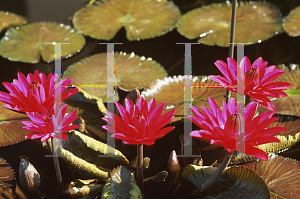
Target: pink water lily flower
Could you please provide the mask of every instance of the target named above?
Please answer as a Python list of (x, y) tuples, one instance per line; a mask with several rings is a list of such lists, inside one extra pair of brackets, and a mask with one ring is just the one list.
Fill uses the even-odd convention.
[[(27, 126), (22, 128), (33, 132), (25, 136), (25, 138), (30, 139), (34, 139), (41, 138), (41, 142), (45, 142), (46, 141), (50, 138), (57, 138), (63, 140), (67, 140), (68, 138), (65, 132), (68, 132), (79, 127), (79, 125), (74, 125), (68, 126), (78, 118), (79, 117), (75, 115), (77, 111), (73, 111), (66, 115), (67, 107), (69, 105), (65, 104), (59, 111), (55, 112), (54, 113), (54, 108), (52, 107), (49, 112), (43, 107), (41, 107), (42, 114), (40, 114), (36, 112), (27, 112), (28, 117), (32, 120), (32, 122), (28, 121), (22, 121), (23, 124)], [(58, 107), (56, 103), (55, 105), (57, 107)]]
[[(0, 101), (7, 103), (3, 107), (17, 111), (26, 112), (41, 112), (40, 106), (43, 106), (46, 110), (50, 110), (54, 105), (55, 98), (54, 97), (55, 91), (55, 87), (59, 89), (59, 85), (68, 86), (72, 83), (73, 79), (64, 79), (57, 84), (58, 79), (58, 75), (53, 75), (50, 73), (46, 79), (45, 73), (40, 73), (36, 70), (34, 74), (29, 73), (26, 78), (22, 73), (18, 72), (18, 80), (14, 79), (12, 83), (4, 82), (2, 83), (10, 93), (9, 94), (0, 91)], [(68, 87), (61, 87), (61, 100), (63, 101), (78, 92), (78, 89), (76, 88), (65, 91)]]
[(163, 128), (165, 126), (174, 118), (173, 113), (174, 115), (175, 109), (163, 115), (161, 115), (164, 107), (164, 103), (162, 103), (156, 107), (156, 102), (154, 98), (147, 105), (147, 101), (141, 96), (137, 105), (133, 104), (129, 99), (125, 98), (126, 109), (120, 104), (116, 102), (116, 105), (121, 117), (118, 116), (110, 112), (106, 112), (108, 118), (101, 118), (109, 124), (102, 127), (110, 132), (113, 132), (113, 128), (115, 128), (115, 134), (111, 136), (113, 136), (117, 139), (121, 139), (126, 144), (141, 144), (150, 145), (154, 144), (155, 140), (164, 136), (169, 132), (175, 128), (174, 126)]
[[(222, 146), (230, 153), (237, 149), (237, 120), (241, 117), (237, 117), (237, 105), (235, 99), (231, 98), (228, 103), (228, 106), (224, 101), (222, 112), (216, 103), (212, 98), (208, 98), (209, 105), (211, 110), (203, 106), (203, 112), (199, 111), (196, 107), (190, 107), (195, 116), (191, 115), (186, 117), (202, 129), (200, 130), (195, 130), (190, 133), (190, 136), (208, 141), (212, 144)], [(245, 108), (245, 112), (244, 116), (245, 120), (245, 154), (250, 155), (263, 160), (268, 160), (268, 154), (255, 146), (272, 142), (280, 142), (280, 140), (273, 136), (287, 129), (284, 127), (276, 127), (266, 128), (279, 118), (273, 117), (274, 113), (273, 111), (262, 113), (255, 117), (254, 117), (258, 104), (257, 102), (251, 102)]]
[[(245, 80), (245, 86), (244, 95), (248, 95), (253, 99), (258, 102), (263, 106), (272, 111), (275, 111), (275, 107), (268, 97), (280, 98), (287, 95), (283, 90), (290, 88), (291, 83), (287, 82), (271, 82), (285, 73), (283, 69), (276, 69), (276, 66), (274, 65), (267, 67), (268, 62), (264, 61), (260, 56), (251, 66), (251, 64), (248, 57), (244, 57), (241, 62), (239, 66), (235, 60), (231, 58), (227, 58), (227, 64), (219, 59), (215, 64), (220, 71), (225, 77), (212, 75), (208, 77), (223, 86), (234, 85), (244, 85), (244, 78)], [(244, 75), (241, 75), (243, 79), (239, 80), (237, 78), (237, 67), (244, 67)], [(237, 87), (228, 87), (227, 89), (237, 93)]]

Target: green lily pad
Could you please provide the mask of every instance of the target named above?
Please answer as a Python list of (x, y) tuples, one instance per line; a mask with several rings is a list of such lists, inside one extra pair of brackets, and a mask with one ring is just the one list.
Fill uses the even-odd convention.
[(99, 167), (102, 167), (107, 169), (111, 169), (111, 170), (121, 164), (124, 165), (129, 165), (129, 161), (127, 159), (119, 150), (115, 149), (114, 150), (114, 156), (107, 156), (97, 157), (100, 155), (107, 155), (107, 147), (111, 148), (110, 146), (94, 139), (90, 137), (80, 133), (76, 131), (71, 131), (68, 135), (68, 140), (66, 141), (60, 141), (64, 149), (67, 150), (79, 158), (83, 159), (88, 162), (93, 164)]
[[(163, 111), (163, 114), (171, 110), (176, 109), (175, 118), (171, 122), (179, 121), (184, 118), (184, 98), (185, 100), (184, 82), (185, 76), (177, 76), (172, 77), (165, 77), (167, 78), (157, 80), (151, 83), (141, 94), (148, 102), (153, 98), (155, 98), (158, 104), (165, 102), (165, 107)], [(216, 101), (219, 106), (222, 106), (226, 90), (225, 88), (214, 88), (210, 87), (219, 85), (205, 76), (200, 77), (189, 77), (189, 81), (192, 79), (193, 86), (198, 86), (202, 85), (204, 87), (193, 87), (191, 92), (192, 96), (192, 105), (196, 107), (201, 109), (202, 106), (210, 107), (206, 98), (211, 97)]]
[(300, 181), (299, 175), (300, 171), (300, 163), (299, 161), (283, 157), (272, 154), (269, 154), (269, 158), (268, 161), (264, 161), (260, 160), (256, 162), (253, 162), (244, 164), (245, 167), (249, 168), (257, 173), (266, 183), (271, 194), (271, 199), (288, 198), (300, 198), (300, 191), (299, 187)]
[(103, 189), (102, 195), (101, 199), (108, 199), (123, 198), (138, 199), (142, 199), (142, 195), (141, 191), (137, 185), (132, 173), (124, 167), (123, 166), (119, 166), (110, 173), (110, 177), (107, 181)]
[(4, 160), (5, 159), (0, 158), (0, 187), (3, 188), (12, 186), (12, 185), (8, 183), (10, 181), (15, 179), (14, 174), (14, 172), (10, 165)]
[[(73, 85), (88, 85), (85, 87), (79, 87), (79, 90), (83, 93), (86, 98), (91, 99), (95, 99), (97, 100), (102, 99), (105, 103), (107, 98), (106, 87), (106, 81), (115, 81), (115, 86), (117, 86), (121, 89), (126, 91), (130, 91), (136, 88), (139, 89), (146, 87), (149, 83), (159, 78), (167, 77), (167, 73), (163, 67), (159, 64), (154, 61), (150, 58), (141, 57), (137, 56), (133, 53), (129, 54), (123, 53), (114, 53), (115, 61), (115, 80), (111, 79), (107, 79), (107, 53), (101, 53), (84, 59), (68, 67), (64, 73), (62, 78), (69, 78), (73, 79)], [(119, 100), (117, 91), (115, 93), (115, 101)]]
[(300, 36), (300, 6), (298, 6), (289, 13), (283, 20), (283, 29), (287, 32), (289, 36), (295, 37)]
[[(213, 46), (216, 45), (228, 48), (229, 44), (231, 25), (231, 21), (232, 7), (230, 3), (226, 4), (212, 4), (195, 9), (182, 16), (178, 22), (178, 27), (177, 29), (180, 34), (190, 39), (200, 38), (197, 42), (204, 44)], [(281, 31), (282, 18), (279, 9), (275, 6), (269, 3), (263, 2), (253, 2), (239, 2), (239, 6), (237, 8), (236, 20), (235, 41), (237, 43), (259, 43), (277, 34)]]
[[(242, 198), (260, 199), (269, 198), (270, 194), (267, 186), (260, 176), (259, 176), (253, 171), (243, 166), (234, 166), (232, 167), (227, 167), (225, 170), (215, 183), (208, 190), (201, 194), (201, 198), (212, 198), (216, 199), (231, 198)], [(217, 169), (218, 168), (212, 167), (203, 167), (194, 165), (190, 165), (186, 167), (182, 174), (183, 177), (194, 184), (197, 188), (201, 186), (206, 180), (208, 180)]]
[(62, 48), (61, 47), (62, 58), (66, 58), (70, 57), (81, 50), (85, 44), (85, 40), (83, 36), (78, 33), (73, 29), (69, 26), (63, 24), (59, 24), (52, 22), (37, 22), (39, 23), (34, 23), (15, 28), (11, 28), (6, 32), (4, 37), (0, 40), (0, 55), (12, 61), (17, 61), (29, 63), (38, 63), (40, 60), (40, 56), (42, 56), (42, 59), (48, 63), (54, 61), (54, 46), (51, 44), (45, 44), (54, 42), (59, 43), (70, 43), (68, 44), (61, 44)]
[(0, 146), (5, 146), (17, 143), (21, 141), (25, 140), (25, 136), (31, 132), (29, 131), (21, 128), (25, 126), (20, 122), (25, 121), (31, 121), (26, 114), (13, 111), (9, 109), (4, 108), (3, 105), (6, 103), (0, 102)]
[(7, 28), (11, 27), (16, 26), (22, 25), (27, 23), (27, 21), (23, 18), (13, 13), (5, 12), (4, 11), (0, 11), (0, 32), (1, 32)]
[(152, 1), (146, 0), (141, 0), (137, 1), (133, 0), (104, 0), (100, 1), (97, 1), (92, 5), (83, 8), (76, 12), (73, 18), (73, 23), (75, 28), (85, 35), (87, 35), (97, 39), (108, 40), (112, 39), (123, 26), (126, 30), (128, 40), (135, 40), (152, 38), (166, 33), (174, 28), (177, 21), (181, 15), (179, 9), (175, 6), (173, 2), (165, 0), (156, 0)]

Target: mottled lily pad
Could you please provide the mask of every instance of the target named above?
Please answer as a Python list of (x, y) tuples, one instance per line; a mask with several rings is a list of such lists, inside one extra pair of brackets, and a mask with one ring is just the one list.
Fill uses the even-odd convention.
[(256, 162), (246, 163), (244, 166), (249, 168), (257, 173), (266, 183), (271, 194), (271, 199), (288, 198), (300, 198), (300, 191), (299, 187), (300, 181), (299, 175), (300, 171), (300, 162), (296, 160), (291, 159), (279, 156), (273, 154), (269, 154), (269, 158), (268, 161), (264, 161), (260, 160)]
[(10, 27), (22, 25), (27, 23), (27, 21), (23, 18), (13, 13), (6, 12), (2, 11), (0, 11), (0, 32), (1, 32), (5, 29)]
[(1, 188), (13, 186), (7, 182), (10, 181), (14, 179), (15, 179), (14, 176), (14, 172), (12, 168), (10, 166), (4, 159), (0, 158), (0, 186)]
[[(180, 34), (190, 39), (200, 38), (197, 42), (208, 45), (216, 45), (224, 47), (228, 47), (229, 45), (231, 22), (232, 7), (230, 3), (225, 4), (213, 4), (201, 7), (191, 11), (181, 17), (178, 23), (178, 27), (177, 29)], [(237, 9), (235, 40), (236, 43), (260, 43), (260, 42), (270, 38), (281, 31), (282, 18), (279, 9), (270, 3), (262, 2), (239, 2)]]
[(174, 122), (180, 120), (184, 118), (184, 104), (185, 94), (184, 87), (185, 89), (184, 78), (192, 80), (193, 87), (191, 91), (191, 97), (192, 105), (200, 109), (203, 106), (210, 107), (206, 98), (211, 97), (216, 101), (219, 106), (222, 106), (225, 94), (227, 89), (223, 88), (212, 87), (219, 85), (205, 76), (200, 77), (196, 77), (178, 76), (179, 77), (173, 76), (175, 77), (165, 77), (167, 78), (157, 80), (149, 85), (148, 88), (143, 91), (141, 95), (149, 102), (152, 98), (155, 98), (158, 104), (165, 102), (165, 107), (163, 111), (163, 114), (171, 110), (176, 109), (175, 118), (171, 121)]
[(103, 189), (102, 196), (101, 198), (104, 199), (126, 198), (132, 198), (141, 199), (142, 195), (141, 191), (137, 185), (135, 180), (133, 176), (129, 170), (122, 166), (119, 166), (110, 173), (110, 177), (107, 181)]
[(0, 146), (5, 146), (17, 143), (18, 142), (25, 140), (25, 136), (31, 132), (22, 128), (24, 125), (20, 122), (25, 121), (31, 121), (26, 114), (13, 111), (9, 109), (4, 108), (3, 105), (6, 103), (0, 102)]
[(83, 8), (76, 12), (73, 18), (74, 27), (82, 33), (82, 34), (90, 36), (97, 39), (108, 40), (112, 39), (123, 26), (126, 30), (128, 40), (133, 40), (146, 39), (162, 35), (174, 28), (176, 23), (181, 15), (179, 9), (175, 6), (173, 2), (165, 0), (151, 0), (153, 1), (145, 0), (103, 0), (101, 1), (97, 1), (92, 5)]
[(73, 29), (69, 26), (63, 24), (59, 24), (52, 22), (37, 22), (39, 23), (34, 23), (15, 28), (11, 28), (6, 32), (4, 37), (0, 40), (0, 55), (12, 61), (17, 61), (29, 63), (38, 63), (40, 60), (40, 55), (44, 61), (49, 62), (54, 61), (54, 45), (48, 44), (53, 42), (60, 43), (71, 43), (69, 44), (61, 44), (62, 48), (61, 47), (62, 58), (66, 58), (70, 57), (81, 50), (85, 44), (85, 40), (83, 36), (78, 33)]
[[(276, 122), (270, 125), (269, 128), (271, 127), (280, 126), (285, 127), (288, 129), (285, 131), (280, 133), (275, 136), (276, 137), (280, 140), (280, 143), (270, 143), (259, 145), (257, 147), (262, 150), (269, 154), (272, 153), (281, 153), (289, 149), (297, 143), (300, 139), (300, 119), (297, 120), (284, 122)], [(255, 159), (254, 157), (240, 153), (239, 153), (237, 157), (232, 158), (230, 164), (234, 164), (251, 161)]]
[(289, 36), (295, 37), (300, 36), (300, 6), (292, 10), (283, 20), (283, 29), (287, 32)]
[[(253, 171), (243, 166), (235, 166), (231, 167), (228, 167), (216, 181), (214, 185), (209, 188), (208, 190), (201, 194), (201, 198), (212, 198), (216, 199), (227, 198), (237, 198), (266, 199), (270, 197), (269, 191), (265, 183), (260, 176), (259, 176)], [(218, 168), (212, 167), (203, 167), (194, 165), (190, 165), (186, 167), (182, 174), (183, 177), (193, 183), (197, 188), (201, 186), (206, 180), (208, 180), (217, 169)]]
[[(163, 67), (159, 64), (154, 61), (150, 58), (141, 57), (137, 56), (133, 53), (129, 54), (123, 53), (114, 53), (115, 61), (115, 80), (112, 78), (107, 78), (107, 53), (102, 53), (84, 59), (68, 67), (64, 73), (62, 78), (69, 78), (73, 79), (73, 85), (86, 85), (86, 87), (78, 87), (85, 97), (89, 99), (95, 99), (97, 100), (102, 99), (105, 103), (107, 100), (106, 81), (115, 82), (115, 86), (117, 86), (121, 89), (126, 91), (130, 91), (136, 88), (139, 89), (146, 87), (150, 83), (156, 79), (166, 77), (167, 73)], [(115, 93), (115, 101), (119, 100), (117, 91)]]

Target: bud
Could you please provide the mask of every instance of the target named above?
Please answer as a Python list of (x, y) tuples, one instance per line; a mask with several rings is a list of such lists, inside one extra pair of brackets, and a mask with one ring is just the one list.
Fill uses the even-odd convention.
[(169, 158), (168, 164), (168, 168), (171, 173), (176, 173), (180, 171), (180, 166), (175, 150), (173, 150), (170, 155)]
[(33, 191), (40, 186), (40, 175), (32, 164), (27, 160), (23, 158), (22, 158), (20, 162), (19, 169), (19, 176), (21, 185), (25, 187), (28, 190)]

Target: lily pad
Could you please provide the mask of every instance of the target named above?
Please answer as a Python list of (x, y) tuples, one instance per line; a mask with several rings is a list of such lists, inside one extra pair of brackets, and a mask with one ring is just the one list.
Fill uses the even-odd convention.
[(142, 195), (141, 191), (137, 185), (135, 180), (133, 176), (129, 170), (122, 166), (119, 166), (110, 173), (110, 177), (107, 181), (105, 185), (103, 190), (101, 199), (108, 199), (123, 198), (142, 199)]
[[(156, 79), (166, 77), (167, 73), (161, 65), (154, 61), (150, 58), (141, 57), (137, 56), (133, 53), (129, 54), (123, 53), (114, 53), (115, 61), (115, 79), (107, 79), (107, 53), (102, 53), (84, 59), (68, 67), (64, 73), (62, 78), (69, 78), (73, 79), (73, 85), (88, 85), (85, 87), (79, 87), (79, 90), (83, 93), (86, 98), (91, 99), (95, 99), (97, 100), (102, 99), (105, 103), (107, 98), (106, 87), (106, 81), (115, 82), (115, 86), (117, 86), (121, 89), (126, 91), (130, 91), (136, 88), (139, 89), (146, 87), (150, 83)], [(118, 94), (119, 93), (115, 92), (115, 101), (119, 100)]]
[[(208, 190), (201, 194), (201, 198), (212, 198), (216, 199), (227, 198), (240, 198), (262, 199), (270, 197), (269, 191), (265, 183), (260, 176), (259, 176), (253, 171), (243, 166), (233, 166), (225, 169), (225, 170), (215, 183), (215, 184), (208, 189)], [(217, 169), (218, 168), (212, 167), (203, 167), (194, 165), (190, 165), (186, 167), (182, 174), (183, 177), (193, 183), (197, 188), (201, 186), (206, 180), (208, 180)]]
[(7, 182), (12, 180), (16, 179), (14, 177), (14, 172), (12, 168), (10, 166), (4, 159), (0, 158), (0, 187), (3, 188), (13, 186)]
[(283, 29), (287, 32), (289, 36), (295, 37), (300, 36), (300, 6), (298, 6), (289, 13), (283, 20)]
[(42, 56), (42, 59), (48, 63), (54, 61), (54, 46), (46, 43), (70, 43), (68, 44), (61, 44), (62, 48), (61, 47), (62, 58), (66, 58), (70, 57), (81, 50), (85, 44), (85, 40), (83, 36), (78, 33), (73, 29), (69, 26), (63, 24), (59, 24), (52, 22), (37, 22), (39, 23), (34, 23), (15, 28), (11, 28), (6, 32), (4, 37), (0, 40), (0, 55), (12, 61), (17, 61), (29, 63), (38, 63), (40, 60), (40, 56)]
[(23, 18), (13, 13), (6, 12), (2, 11), (0, 11), (0, 32), (1, 32), (5, 29), (13, 26), (17, 26), (22, 25), (27, 23), (27, 21)]
[(266, 183), (271, 194), (271, 199), (284, 198), (300, 198), (300, 191), (299, 187), (300, 181), (299, 175), (300, 171), (300, 162), (296, 160), (291, 159), (279, 156), (273, 154), (269, 154), (269, 157), (268, 161), (264, 161), (260, 160), (256, 162), (246, 163), (244, 166), (249, 168), (257, 173)]
[(208, 97), (212, 97), (217, 103), (220, 107), (223, 103), (224, 97), (227, 89), (223, 88), (212, 87), (219, 85), (205, 76), (198, 77), (176, 76), (172, 77), (167, 77), (163, 79), (156, 80), (156, 81), (151, 83), (141, 94), (148, 102), (153, 98), (155, 98), (158, 104), (165, 102), (165, 107), (163, 111), (163, 114), (171, 110), (177, 109), (175, 113), (174, 112), (175, 118), (171, 122), (179, 121), (184, 118), (184, 101), (185, 97), (184, 84), (184, 79), (187, 78), (192, 81), (193, 86), (191, 92), (191, 97), (192, 105), (198, 108), (202, 106), (210, 107), (207, 100)]
[(111, 169), (111, 170), (121, 164), (124, 165), (129, 165), (129, 161), (127, 159), (119, 150), (115, 149), (114, 150), (114, 156), (110, 155), (110, 156), (97, 157), (100, 155), (107, 155), (107, 147), (111, 148), (111, 147), (90, 137), (80, 133), (76, 131), (72, 131), (68, 133), (68, 140), (66, 141), (60, 141), (64, 149), (67, 150), (79, 158), (83, 159), (88, 162), (94, 164), (99, 167), (102, 167), (107, 169)]
[(25, 121), (31, 121), (26, 114), (13, 111), (9, 109), (4, 108), (3, 105), (6, 103), (0, 102), (0, 146), (5, 146), (17, 143), (21, 141), (25, 140), (25, 136), (31, 132), (22, 128), (24, 125), (20, 122)]
[(162, 35), (175, 28), (175, 25), (181, 15), (179, 9), (175, 6), (173, 2), (165, 0), (155, 0), (151, 1), (147, 0), (103, 0), (101, 1), (97, 1), (92, 5), (83, 8), (76, 12), (73, 18), (74, 27), (82, 33), (82, 34), (90, 36), (97, 39), (108, 40), (112, 39), (123, 26), (126, 30), (128, 40), (133, 40), (146, 39)]
[[(231, 25), (231, 21), (232, 7), (230, 3), (226, 4), (214, 4), (203, 6), (200, 8), (195, 9), (182, 16), (178, 22), (178, 27), (177, 29), (180, 34), (190, 39), (200, 38), (197, 42), (204, 44), (213, 46), (216, 45), (228, 48), (229, 44)], [(262, 2), (253, 2), (239, 2), (237, 9), (236, 19), (235, 42), (238, 43), (259, 43), (277, 34), (281, 31), (282, 18), (279, 9), (270, 3)]]

